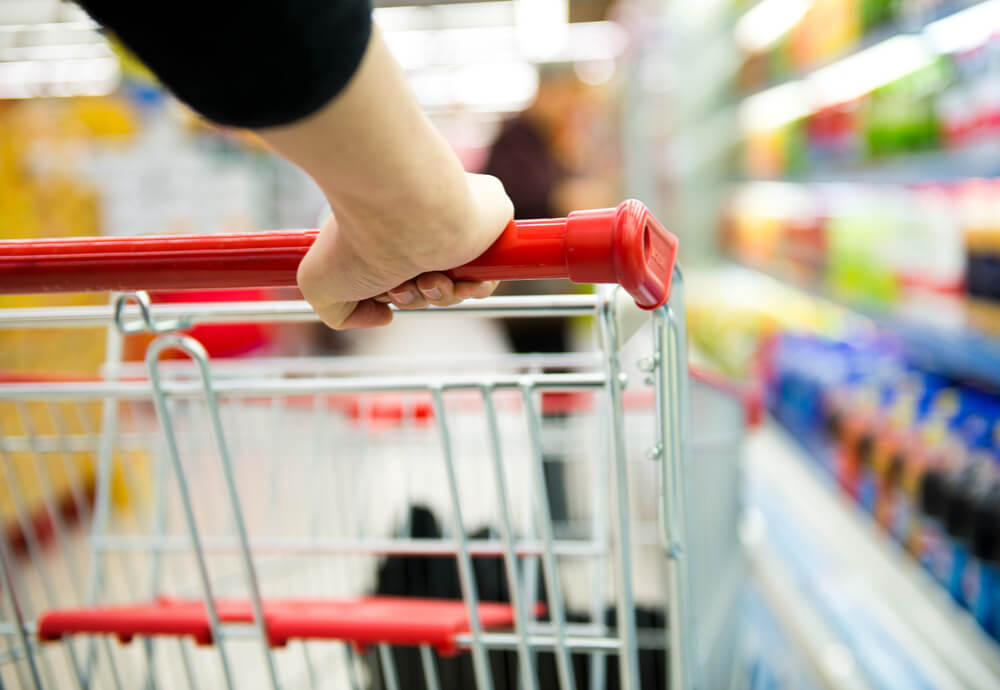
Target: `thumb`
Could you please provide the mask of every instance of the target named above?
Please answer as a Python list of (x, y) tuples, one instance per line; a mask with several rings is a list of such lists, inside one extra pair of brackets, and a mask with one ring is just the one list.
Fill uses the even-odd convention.
[(320, 319), (328, 326), (336, 330), (377, 327), (387, 325), (393, 320), (393, 312), (389, 305), (368, 299), (357, 302), (337, 302), (326, 307), (316, 308), (315, 310)]
[(367, 288), (363, 285), (365, 277), (361, 260), (351, 260), (352, 253), (345, 242), (338, 242), (337, 221), (331, 214), (325, 222), (313, 245), (300, 263), (297, 273), (297, 281), (303, 296), (310, 304), (324, 323), (333, 329), (362, 328), (385, 325), (392, 321), (392, 311), (387, 305), (363, 298), (381, 291), (376, 288)]
[(477, 219), (477, 225), (484, 243), (479, 252), (485, 251), (512, 219), (514, 214), (513, 204), (499, 179), (489, 175), (467, 173), (467, 183), (476, 208)]

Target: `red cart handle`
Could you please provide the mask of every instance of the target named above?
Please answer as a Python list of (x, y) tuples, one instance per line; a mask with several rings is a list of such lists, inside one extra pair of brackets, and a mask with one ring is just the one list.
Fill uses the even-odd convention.
[[(302, 230), (215, 235), (73, 238), (0, 241), (0, 294), (237, 288), (295, 286), (297, 266), (313, 242), (318, 231)], [(512, 221), (493, 245), (476, 260), (445, 273), (458, 280), (509, 280), (563, 278), (582, 283), (620, 283), (642, 308), (655, 309), (668, 301), (678, 240), (661, 226), (642, 203), (629, 199), (616, 208), (573, 212), (565, 219)]]

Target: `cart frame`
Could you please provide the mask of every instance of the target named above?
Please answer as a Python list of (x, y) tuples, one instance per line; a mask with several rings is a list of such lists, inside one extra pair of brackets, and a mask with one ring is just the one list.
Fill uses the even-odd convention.
[[(462, 525), (460, 498), (443, 395), (445, 391), (468, 390), (480, 394), (489, 422), (488, 452), (500, 503), (500, 547), (515, 613), (513, 633), (486, 632), (480, 622), (472, 558), (476, 553), (462, 529), (455, 535), (454, 551), (470, 630), (456, 641), (471, 652), (478, 688), (492, 688), (487, 649), (513, 648), (518, 656), (522, 687), (535, 687), (533, 656), (538, 649), (551, 649), (555, 656), (560, 687), (576, 687), (570, 653), (588, 648), (618, 653), (621, 688), (639, 688), (639, 649), (631, 578), (632, 548), (629, 515), (628, 448), (622, 395), (628, 381), (619, 351), (651, 317), (652, 353), (638, 364), (655, 391), (655, 443), (645, 452), (658, 466), (660, 540), (668, 562), (667, 648), (670, 688), (708, 688), (704, 667), (714, 655), (701, 647), (691, 583), (717, 575), (702, 572), (688, 554), (693, 545), (687, 520), (693, 499), (687, 472), (691, 461), (690, 403), (681, 273), (675, 267), (669, 303), (650, 312), (638, 310), (624, 291), (616, 288), (595, 295), (498, 297), (430, 311), (484, 317), (595, 316), (604, 350), (601, 373), (549, 373), (444, 377), (431, 380), (370, 377), (234, 381), (213, 379), (208, 354), (198, 341), (177, 331), (202, 323), (313, 321), (316, 317), (305, 303), (295, 301), (152, 306), (146, 293), (116, 294), (111, 307), (17, 309), (0, 312), (0, 329), (108, 325), (106, 370), (100, 382), (0, 383), (0, 400), (101, 400), (103, 421), (97, 455), (97, 485), (91, 529), (91, 557), (84, 603), (96, 605), (107, 566), (103, 549), (112, 547), (107, 534), (111, 500), (111, 479), (119, 400), (152, 399), (167, 442), (170, 463), (181, 494), (213, 640), (247, 634), (246, 629), (236, 630), (221, 619), (205, 559), (206, 544), (199, 532), (167, 402), (172, 398), (199, 397), (209, 402), (210, 422), (226, 487), (226, 499), (235, 522), (236, 548), (242, 560), (253, 616), (273, 688), (279, 686), (253, 554), (232, 470), (232, 462), (217, 404), (219, 396), (293, 394), (297, 392), (352, 393), (387, 391), (425, 391), (431, 395), (457, 522)], [(542, 440), (534, 393), (539, 390), (604, 390), (610, 401), (612, 504), (618, 644), (572, 638), (565, 619), (556, 562), (557, 551), (542, 469)], [(528, 596), (517, 573), (517, 559), (526, 546), (516, 542), (501, 463), (501, 438), (490, 393), (503, 389), (518, 391), (528, 420), (534, 481), (541, 516), (537, 549), (550, 602), (551, 627), (547, 633), (528, 629)], [(14, 622), (2, 631), (17, 638), (17, 645), (0, 664), (25, 656), (32, 687), (45, 688), (31, 637), (36, 631), (19, 606), (12, 553), (2, 541), (0, 582)], [(139, 332), (157, 334), (147, 351), (148, 382), (121, 379), (122, 335)], [(161, 376), (161, 356), (168, 350), (179, 350), (194, 362), (200, 377), (195, 381), (176, 381)], [(93, 637), (86, 658), (79, 658), (72, 644), (64, 642), (80, 687), (87, 687), (95, 641)], [(430, 647), (421, 646), (428, 688), (436, 687)], [(216, 644), (226, 679), (233, 684), (230, 660), (224, 644)], [(388, 645), (377, 646), (383, 665), (392, 664)], [(398, 311), (396, 318), (420, 318), (420, 312)]]

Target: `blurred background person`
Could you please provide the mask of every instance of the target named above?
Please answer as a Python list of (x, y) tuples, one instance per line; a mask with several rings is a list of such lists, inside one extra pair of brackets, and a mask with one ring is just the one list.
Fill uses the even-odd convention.
[[(528, 107), (502, 124), (488, 152), (483, 172), (500, 179), (513, 203), (515, 219), (563, 217), (575, 209), (615, 205), (616, 186), (595, 174), (587, 165), (598, 113), (595, 90), (579, 79), (572, 63), (544, 63), (539, 66), (539, 80), (535, 98)], [(504, 324), (513, 349), (519, 352), (565, 352), (570, 346), (568, 323), (565, 319), (506, 319)], [(569, 281), (554, 281), (543, 283), (509, 283), (501, 287), (502, 294), (557, 293), (573, 289)]]

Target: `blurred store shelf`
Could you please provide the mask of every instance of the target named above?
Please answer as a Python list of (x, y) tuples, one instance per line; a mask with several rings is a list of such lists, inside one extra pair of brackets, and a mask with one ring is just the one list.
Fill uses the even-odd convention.
[(106, 39), (99, 32), (99, 27), (77, 5), (56, 0), (0, 0), (0, 99), (15, 99), (39, 97), (62, 97), (84, 95), (102, 95), (110, 92), (117, 86), (120, 76), (118, 61)]
[[(957, 103), (964, 93), (951, 80), (972, 78), (965, 68), (970, 55), (982, 53), (1000, 30), (1000, 0), (946, 2), (930, 10), (915, 2), (887, 28), (877, 28), (821, 62), (769, 81), (767, 86), (737, 99), (742, 132), (747, 136), (749, 169), (767, 175), (774, 166), (768, 159), (768, 146), (775, 146), (774, 154), (784, 150), (785, 165), (778, 165), (778, 172), (818, 180), (844, 179), (858, 172), (869, 175), (868, 166), (836, 164), (832, 169), (823, 162), (826, 155), (844, 159), (862, 155), (845, 153), (853, 146), (870, 160), (891, 152), (935, 150), (947, 142), (957, 146), (973, 114), (972, 101)], [(899, 162), (872, 166), (868, 180), (923, 181), (997, 172), (987, 153), (977, 151), (971, 150), (930, 156), (907, 156)], [(806, 152), (795, 145), (767, 139), (779, 132), (795, 141), (797, 126), (811, 131)], [(935, 112), (927, 118), (942, 130), (918, 130), (928, 106)], [(909, 98), (907, 105), (893, 112), (892, 98)], [(898, 137), (907, 126), (913, 127), (904, 143)], [(851, 132), (857, 140), (852, 145), (846, 138)], [(929, 106), (926, 99), (940, 99)], [(808, 167), (799, 158), (809, 160)]]
[(913, 184), (960, 181), (971, 178), (987, 178), (1000, 176), (1000, 141), (992, 140), (960, 148), (935, 151), (905, 153), (873, 161), (853, 163), (833, 163), (814, 166), (807, 173), (768, 178), (744, 178), (741, 182), (758, 181), (782, 181), (808, 183), (831, 183), (846, 182), (864, 184)]
[[(895, 37), (922, 34), (932, 25), (940, 21), (960, 14), (978, 5), (988, 4), (991, 0), (952, 0), (923, 13), (919, 16), (901, 17), (866, 33), (855, 43), (806, 68), (773, 80), (746, 93), (744, 97), (750, 97), (786, 83), (805, 79), (820, 70), (842, 62), (856, 55), (864, 52)], [(735, 24), (735, 31), (740, 31), (740, 21)]]
[(982, 383), (1000, 391), (1000, 305), (955, 296), (927, 293), (913, 293), (892, 304), (881, 304), (839, 297), (819, 282), (801, 278), (775, 264), (768, 265), (739, 261), (745, 269), (793, 286), (816, 296), (841, 304), (851, 310), (872, 320), (876, 325), (900, 337), (913, 361), (927, 368), (959, 379)]
[(1000, 648), (979, 630), (971, 616), (954, 604), (937, 584), (866, 516), (840, 494), (796, 442), (776, 426), (766, 426), (750, 437), (747, 450), (748, 516), (743, 535), (756, 577), (780, 620), (797, 624), (802, 630), (801, 644), (828, 687), (913, 688), (1000, 688)]

